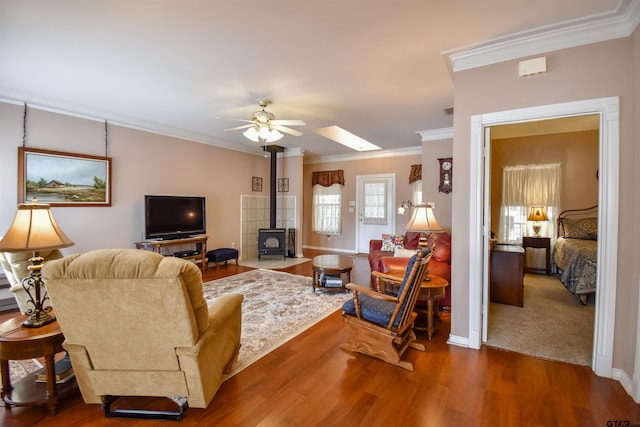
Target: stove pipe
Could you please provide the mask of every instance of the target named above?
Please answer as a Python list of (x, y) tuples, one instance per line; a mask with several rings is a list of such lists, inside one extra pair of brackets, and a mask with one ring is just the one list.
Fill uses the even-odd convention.
[(285, 148), (281, 146), (275, 145), (264, 146), (264, 150), (271, 153), (270, 170), (270, 228), (275, 230), (276, 226), (276, 221), (277, 205), (276, 201), (277, 189), (277, 152), (284, 152)]

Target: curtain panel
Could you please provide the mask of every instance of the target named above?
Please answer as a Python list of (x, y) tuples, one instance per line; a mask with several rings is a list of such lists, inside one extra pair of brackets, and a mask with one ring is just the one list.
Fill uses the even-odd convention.
[(319, 185), (325, 187), (329, 187), (335, 184), (345, 185), (344, 174), (344, 170), (335, 170), (331, 171), (319, 171), (313, 172), (312, 179), (312, 186)]
[(339, 184), (336, 184), (326, 187), (319, 185), (313, 185), (313, 192), (312, 219), (312, 231), (319, 234), (336, 235), (341, 233), (341, 210), (342, 186)]
[(503, 183), (500, 222), (498, 233), (498, 240), (502, 242), (519, 243), (524, 235), (532, 235), (531, 226), (527, 220), (530, 207), (536, 205), (545, 206), (549, 220), (543, 224), (541, 235), (551, 238), (552, 246), (556, 236), (556, 220), (559, 210), (561, 169), (559, 163), (553, 164), (506, 166), (503, 170)]

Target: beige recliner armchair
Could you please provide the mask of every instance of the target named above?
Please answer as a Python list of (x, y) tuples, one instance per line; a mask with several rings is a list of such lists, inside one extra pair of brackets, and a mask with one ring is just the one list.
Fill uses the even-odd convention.
[[(13, 294), (20, 310), (22, 314), (26, 314), (27, 310), (34, 308), (33, 304), (29, 302), (29, 296), (22, 286), (21, 281), (30, 274), (27, 268), (30, 264), (29, 259), (33, 256), (33, 252), (17, 252), (13, 253), (5, 252), (0, 252), (0, 264), (10, 284), (10, 290)], [(63, 258), (63, 254), (57, 249), (49, 251), (41, 251), (37, 254), (43, 258), (45, 263), (50, 260)], [(44, 300), (43, 307), (50, 306), (50, 301)]]
[(158, 414), (143, 410), (111, 411), (110, 404), (119, 396), (139, 396), (168, 397), (182, 405), (177, 412), (169, 414), (167, 418), (180, 419), (187, 406), (206, 409), (237, 357), (240, 345), (242, 295), (232, 294), (221, 296), (208, 306), (204, 298), (201, 272), (196, 265), (184, 260), (137, 249), (109, 249), (94, 251), (48, 262), (42, 272), (56, 315), (65, 338), (64, 347), (69, 354), (85, 403), (102, 403), (106, 417), (129, 417), (158, 418)]

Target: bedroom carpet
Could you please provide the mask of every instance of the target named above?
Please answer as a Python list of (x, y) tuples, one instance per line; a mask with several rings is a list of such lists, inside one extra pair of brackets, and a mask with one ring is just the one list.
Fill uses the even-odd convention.
[(526, 274), (524, 282), (524, 307), (520, 307), (494, 303), (490, 303), (488, 325), (488, 340), (486, 345), (552, 360), (557, 360), (579, 365), (591, 366), (595, 315), (594, 296), (590, 297), (587, 305), (583, 306), (562, 284), (557, 277), (532, 274)]
[(230, 293), (243, 294), (242, 313), (241, 346), (238, 360), (228, 378), (234, 375), (274, 349), (293, 338), (340, 308), (345, 300), (351, 298), (350, 293), (322, 293), (313, 291), (311, 278), (287, 273), (260, 269), (246, 272), (205, 283), (204, 288), (205, 297), (209, 303), (219, 295)]

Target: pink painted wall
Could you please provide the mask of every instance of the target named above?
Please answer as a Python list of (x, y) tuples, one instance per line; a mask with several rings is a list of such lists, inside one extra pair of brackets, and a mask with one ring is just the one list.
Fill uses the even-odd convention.
[[(231, 246), (232, 242), (240, 243), (240, 194), (251, 194), (251, 176), (263, 176), (265, 185), (264, 195), (268, 194), (270, 160), (263, 157), (109, 124), (109, 155), (112, 159), (112, 207), (53, 207), (55, 219), (76, 245), (63, 251), (67, 254), (102, 248), (133, 247), (133, 242), (140, 240), (144, 227), (144, 194), (192, 195), (205, 196), (207, 203), (207, 226), (209, 237), (208, 248)], [(35, 109), (28, 109), (26, 147), (104, 156), (105, 152), (104, 123)], [(3, 184), (0, 197), (0, 233), (4, 233), (12, 221), (17, 205), (17, 147), (22, 144), (22, 128), (23, 106), (0, 103), (0, 180)], [(299, 187), (295, 182), (295, 177), (300, 175), (300, 157), (291, 161), (282, 160), (287, 172), (292, 174), (290, 195), (298, 195)]]

